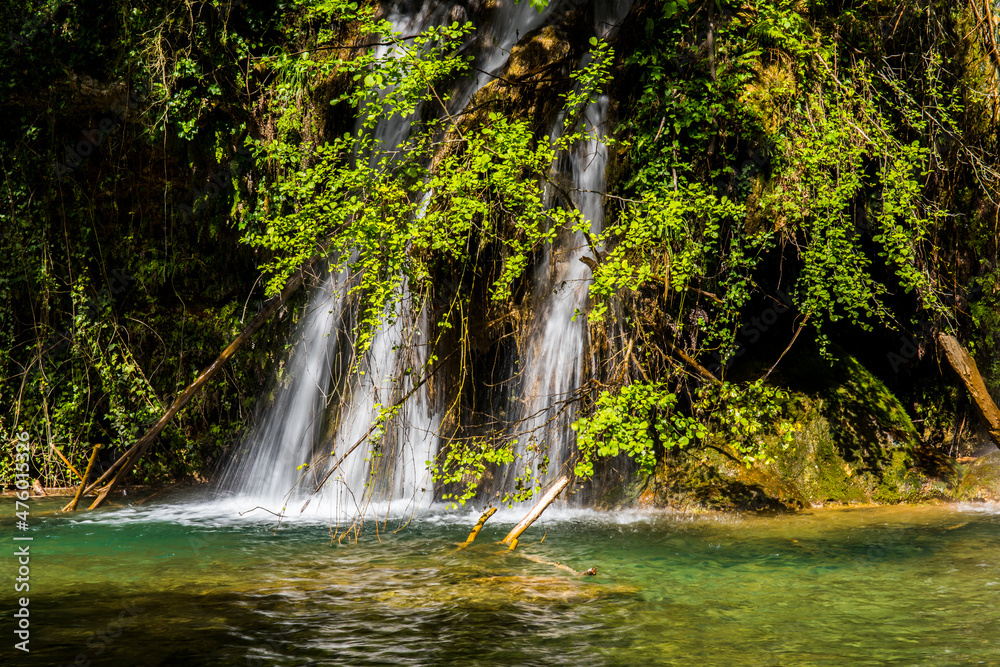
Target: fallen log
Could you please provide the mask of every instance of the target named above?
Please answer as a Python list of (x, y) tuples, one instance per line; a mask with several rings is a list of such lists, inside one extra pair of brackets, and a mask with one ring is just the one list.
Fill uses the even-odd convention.
[(80, 484), (72, 501), (63, 507), (62, 511), (75, 511), (78, 503), (83, 494), (94, 465), (96, 461), (98, 453), (101, 447), (100, 443), (94, 444), (94, 446), (86, 468), (81, 480)]
[(497, 507), (493, 507), (484, 512), (470, 533), (464, 545), (471, 544), (476, 538), (487, 520), (497, 511)]
[(543, 495), (531, 510), (508, 534), (502, 542), (510, 547), (509, 551), (516, 548), (517, 541), (520, 535), (537, 520), (544, 511), (568, 485), (570, 481), (569, 476), (563, 475), (555, 481)]
[(201, 373), (182, 393), (177, 396), (164, 414), (115, 464), (118, 469), (117, 473), (101, 491), (89, 509), (97, 509), (131, 471), (132, 467), (151, 446), (159, 434), (176, 414), (181, 409), (187, 404), (196, 392), (215, 376), (229, 358), (283, 305), (287, 302), (303, 283), (306, 275), (318, 258), (309, 262), (294, 274), (280, 293), (267, 302), (246, 328), (227, 346), (214, 362)]
[(952, 367), (962, 380), (985, 422), (991, 438), (996, 445), (1000, 448), (1000, 410), (990, 395), (973, 359), (955, 337), (941, 332), (938, 336), (938, 341)]

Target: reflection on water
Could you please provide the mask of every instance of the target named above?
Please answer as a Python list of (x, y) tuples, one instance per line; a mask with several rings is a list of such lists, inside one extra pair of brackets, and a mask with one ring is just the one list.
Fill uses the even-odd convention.
[[(994, 506), (942, 506), (825, 510), (780, 517), (743, 517), (555, 511), (525, 534), (519, 551), (578, 570), (597, 566), (598, 577), (575, 578), (564, 570), (505, 552), (495, 544), (517, 517), (513, 512), (493, 517), (473, 547), (456, 551), (475, 519), (475, 513), (437, 512), (415, 517), (404, 530), (393, 532), (404, 519), (366, 525), (358, 542), (330, 543), (330, 525), (313, 518), (276, 527), (272, 516), (258, 512), (239, 519), (231, 507), (176, 500), (155, 505), (65, 516), (51, 511), (60, 503), (42, 500), (32, 506), (31, 655), (14, 655), (17, 664), (172, 665), (566, 664), (583, 665), (669, 664), (686, 665), (1000, 664), (1000, 511)], [(4, 606), (10, 610), (14, 586), (4, 586)], [(5, 573), (15, 572), (12, 557), (5, 557)], [(11, 545), (12, 521), (2, 536)], [(15, 654), (8, 640), (2, 655)]]

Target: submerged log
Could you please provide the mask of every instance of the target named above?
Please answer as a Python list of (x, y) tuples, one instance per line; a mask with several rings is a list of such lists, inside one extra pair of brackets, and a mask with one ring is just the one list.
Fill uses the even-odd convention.
[(994, 443), (1000, 448), (1000, 410), (990, 395), (973, 359), (955, 337), (942, 333), (938, 335), (938, 340), (950, 364), (962, 380), (977, 407), (987, 426), (988, 431)]
[(62, 511), (75, 511), (78, 504), (85, 490), (89, 478), (97, 458), (98, 453), (101, 447), (100, 442), (94, 445), (86, 468), (81, 480), (80, 484), (72, 501), (63, 507)]
[(197, 391), (216, 375), (225, 363), (281, 306), (285, 304), (304, 282), (305, 277), (315, 261), (314, 259), (295, 273), (280, 293), (267, 302), (246, 328), (227, 346), (214, 362), (201, 373), (173, 402), (164, 414), (115, 464), (118, 469), (117, 473), (101, 491), (89, 509), (95, 509), (101, 506), (109, 495), (124, 479), (138, 460), (152, 445), (159, 434), (180, 409), (186, 405)]
[(568, 485), (570, 481), (569, 476), (563, 475), (554, 482), (525, 517), (510, 532), (501, 543), (508, 545), (512, 551), (516, 546), (517, 540), (521, 534), (537, 520), (544, 511)]
[(583, 571), (577, 571), (570, 567), (559, 562), (548, 561), (537, 557), (525, 554), (516, 554), (526, 559), (541, 564), (547, 565), (561, 569), (571, 573), (576, 576), (580, 577), (587, 576), (597, 576), (597, 567), (592, 567)]

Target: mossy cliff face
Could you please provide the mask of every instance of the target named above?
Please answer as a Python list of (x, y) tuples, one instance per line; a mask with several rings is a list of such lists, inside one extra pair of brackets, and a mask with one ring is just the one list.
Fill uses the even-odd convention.
[[(893, 503), (945, 496), (946, 482), (929, 478), (919, 464), (917, 431), (902, 405), (880, 380), (849, 355), (837, 356), (822, 376), (814, 376), (811, 390), (797, 388), (791, 395), (790, 411), (798, 426), (792, 442), (784, 448), (775, 437), (768, 444), (773, 461), (758, 463), (749, 468), (712, 449), (685, 452), (667, 458), (648, 481), (642, 502), (665, 505), (698, 506), (720, 509), (791, 509), (830, 503)], [(793, 387), (800, 385), (795, 378), (786, 376), (783, 380)], [(809, 372), (809, 363), (804, 363), (801, 370)]]

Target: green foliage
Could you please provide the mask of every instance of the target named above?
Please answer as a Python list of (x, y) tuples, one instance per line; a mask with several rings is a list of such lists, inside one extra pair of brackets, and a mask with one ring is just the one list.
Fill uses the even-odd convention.
[[(595, 273), (593, 317), (599, 319), (620, 289), (636, 291), (657, 281), (681, 293), (689, 287), (707, 288), (721, 299), (699, 322), (705, 345), (722, 344), (724, 357), (758, 278), (760, 255), (778, 242), (795, 247), (797, 264), (789, 267), (795, 305), (825, 342), (827, 325), (843, 320), (868, 331), (875, 323), (890, 327), (893, 317), (886, 302), (896, 286), (919, 297), (921, 307), (939, 315), (944, 313), (937, 288), (921, 253), (945, 212), (925, 195), (931, 143), (909, 138), (896, 121), (901, 105), (880, 92), (863, 62), (839, 76), (827, 62), (836, 51), (834, 43), (816, 29), (805, 10), (795, 3), (764, 1), (745, 6), (737, 16), (717, 22), (715, 60), (695, 61), (688, 46), (691, 35), (673, 3), (649, 23), (649, 45), (631, 54), (627, 62), (643, 77), (635, 112), (623, 125), (632, 135), (627, 186), (636, 192), (617, 222), (609, 226), (601, 239), (611, 250)], [(755, 147), (758, 158), (747, 160), (739, 174), (732, 166), (706, 168), (703, 149), (728, 135), (736, 139), (723, 163), (735, 161), (741, 145)], [(954, 128), (955, 105), (942, 105), (941, 124)], [(907, 94), (905, 85), (893, 79), (889, 90), (897, 100)], [(946, 101), (939, 82), (930, 76), (930, 94)], [(888, 282), (878, 269), (883, 263), (892, 269)], [(731, 177), (739, 189), (719, 187)], [(759, 147), (768, 145), (766, 160)], [(713, 195), (707, 179), (715, 179)], [(909, 121), (919, 130), (917, 117)]]
[[(450, 507), (463, 506), (476, 495), (480, 484), (489, 467), (503, 467), (515, 465), (520, 457), (514, 453), (511, 441), (499, 447), (480, 439), (452, 441), (442, 454), (440, 463), (435, 467), (432, 461), (427, 461), (427, 465), (432, 467), (434, 481), (443, 485), (451, 485), (458, 490), (444, 492), (441, 497), (450, 501)], [(530, 499), (534, 492), (534, 474), (531, 465), (526, 465), (514, 482), (514, 493), (505, 492), (499, 500), (500, 504), (510, 504)]]
[[(354, 107), (363, 129), (318, 145), (280, 141), (262, 143), (258, 154), (280, 175), (267, 188), (263, 210), (248, 224), (247, 243), (270, 250), (274, 259), (261, 265), (270, 275), (268, 293), (278, 292), (289, 275), (321, 248), (334, 257), (338, 269), (347, 265), (358, 278), (351, 291), (360, 301), (362, 315), (358, 324), (358, 350), (364, 352), (386, 316), (402, 296), (404, 283), (413, 291), (423, 291), (438, 267), (467, 265), (485, 247), (496, 247), (503, 261), (490, 293), (495, 301), (508, 299), (512, 283), (523, 275), (533, 253), (563, 225), (577, 219), (576, 211), (546, 207), (541, 186), (559, 147), (536, 141), (528, 122), (490, 113), (482, 126), (457, 125), (445, 110), (446, 84), (466, 71), (469, 60), (458, 51), (472, 25), (437, 26), (409, 39), (391, 33), (388, 24), (372, 20), (357, 25), (393, 45), (379, 58), (374, 52), (357, 58), (305, 64), (316, 72), (348, 79), (355, 84), (332, 102)], [(566, 100), (576, 113), (607, 77), (608, 46), (595, 42), (594, 64), (580, 75), (580, 89)], [(378, 128), (419, 114), (423, 117), (412, 122), (410, 134), (398, 145), (387, 145)], [(579, 138), (579, 133), (566, 133), (565, 143)], [(274, 67), (288, 69), (288, 61), (274, 61)], [(424, 110), (429, 105), (437, 114)]]
[[(988, 104), (996, 81), (967, 10), (934, 3), (901, 13), (881, 2), (849, 7), (781, 0), (749, 0), (737, 7), (673, 0), (635, 5), (639, 20), (623, 22), (621, 59), (604, 40), (592, 39), (585, 67), (543, 79), (561, 92), (564, 123), (554, 142), (538, 133), (539, 120), (482, 105), (457, 117), (448, 93), (470, 70), (471, 24), (443, 24), (415, 36), (394, 34), (373, 3), (315, 0), (237, 7), (226, 1), (167, 2), (141, 7), (87, 1), (24, 6), (49, 18), (34, 22), (8, 11), (2, 33), (15, 36), (2, 50), (4, 203), (0, 213), (0, 328), (0, 427), (28, 429), (37, 443), (54, 444), (80, 465), (94, 442), (124, 448), (243, 325), (263, 294), (246, 297), (260, 267), (270, 295), (309, 257), (329, 254), (336, 270), (349, 268), (359, 355), (409, 294), (438, 318), (434, 342), (461, 341), (463, 374), (475, 348), (521, 317), (523, 286), (542, 248), (569, 225), (585, 234), (595, 257), (589, 319), (595, 377), (604, 390), (578, 423), (578, 475), (588, 477), (601, 457), (630, 456), (646, 469), (666, 450), (716, 446), (743, 464), (764, 462), (790, 433), (782, 394), (761, 382), (704, 383), (685, 374), (709, 353), (728, 359), (761, 301), (779, 289), (792, 293), (795, 322), (829, 350), (840, 336), (883, 332), (909, 320), (932, 319), (938, 328), (971, 325), (967, 338), (995, 389), (998, 341), (995, 207), (995, 114)], [(246, 355), (165, 433), (165, 448), (142, 464), (143, 479), (154, 480), (204, 470), (243, 420), (270, 354), (263, 345)], [(594, 138), (582, 118), (592, 99), (611, 85), (617, 129), (606, 137), (613, 194), (605, 203), (606, 228), (593, 234), (577, 211), (551, 206), (544, 187), (556, 156)], [(447, 449), (437, 477), (464, 503), (495, 469), (517, 465), (510, 447), (472, 438)], [(67, 164), (62, 145), (74, 150), (106, 117), (114, 129), (54, 179), (51, 163)], [(529, 493), (540, 470), (524, 466), (517, 493)], [(481, 341), (471, 342), (469, 318), (490, 319)], [(46, 453), (43, 477), (69, 482)], [(233, 157), (253, 131), (254, 159)], [(385, 426), (397, 411), (383, 404), (376, 424)], [(905, 422), (903, 405), (893, 398), (893, 423)], [(466, 280), (454, 289), (439, 285), (449, 274)], [(618, 366), (623, 339), (634, 358)], [(897, 20), (888, 36), (880, 28), (891, 13)], [(889, 390), (866, 378), (877, 399)]]
[(687, 415), (677, 409), (678, 397), (661, 383), (648, 384), (640, 383), (625, 385), (616, 393), (603, 391), (597, 399), (592, 417), (579, 419), (573, 426), (578, 435), (579, 458), (574, 471), (577, 476), (585, 479), (593, 476), (595, 460), (625, 455), (636, 461), (643, 473), (651, 473), (656, 463), (656, 452), (708, 444), (719, 440), (728, 453), (749, 466), (755, 462), (772, 460), (765, 437), (773, 433), (782, 447), (787, 447), (796, 429), (795, 425), (783, 419), (787, 393), (758, 381), (745, 384), (722, 383), (705, 385), (698, 389), (696, 399)]
[(580, 478), (589, 478), (594, 474), (593, 462), (599, 458), (610, 458), (623, 454), (635, 460), (643, 472), (650, 473), (655, 465), (655, 445), (659, 442), (664, 449), (687, 446), (692, 440), (704, 437), (704, 426), (686, 418), (674, 411), (677, 401), (676, 395), (669, 393), (663, 384), (634, 384), (625, 386), (617, 393), (602, 392), (596, 402), (593, 417), (580, 419), (572, 425), (577, 434), (580, 457), (573, 472)]
[[(77, 482), (48, 445), (57, 448), (81, 470), (94, 443), (103, 444), (101, 465), (120, 454), (161, 414), (166, 404), (233, 338), (257, 303), (245, 293), (256, 277), (253, 259), (226, 221), (233, 171), (227, 166), (245, 115), (241, 103), (254, 75), (244, 67), (257, 53), (276, 16), (250, 8), (236, 12), (227, 2), (166, 3), (143, 8), (87, 1), (60, 4), (15, 51), (4, 39), (2, 89), (17, 92), (3, 96), (0, 113), (7, 131), (2, 141), (4, 200), (0, 208), (0, 408), (10, 418), (5, 427), (28, 430), (36, 450), (31, 469), (45, 485), (60, 486)], [(208, 475), (224, 447), (239, 430), (260, 381), (267, 349), (246, 350), (166, 429), (156, 450), (140, 463), (135, 481), (152, 482)], [(0, 34), (26, 23), (23, 14), (4, 26)]]
[[(648, 282), (658, 282), (678, 293), (683, 292), (713, 270), (724, 251), (721, 238), (725, 225), (743, 217), (743, 208), (726, 198), (714, 195), (701, 185), (685, 184), (676, 190), (662, 187), (644, 192), (641, 201), (628, 203), (616, 221), (606, 227), (599, 240), (601, 244), (611, 248), (595, 272), (591, 293), (597, 299), (590, 315), (592, 321), (600, 322), (606, 313), (610, 297), (622, 289), (636, 291)], [(766, 242), (767, 234), (759, 234), (749, 241), (758, 245)], [(733, 260), (742, 251), (736, 246), (732, 246)]]
[[(891, 317), (882, 299), (890, 290), (872, 274), (872, 257), (866, 252), (856, 218), (861, 215), (884, 263), (894, 269), (895, 277), (905, 292), (916, 291), (927, 309), (940, 311), (940, 300), (932, 282), (919, 263), (918, 251), (940, 211), (921, 198), (921, 181), (925, 180), (928, 150), (917, 142), (905, 143), (893, 138), (888, 121), (853, 84), (840, 86), (829, 79), (831, 90), (823, 97), (809, 96), (802, 114), (793, 114), (778, 147), (782, 159), (773, 189), (760, 202), (786, 235), (799, 235), (805, 240), (799, 255), (802, 266), (796, 286), (796, 306), (810, 316), (815, 327), (844, 318), (863, 329), (870, 329), (873, 319), (887, 325)], [(851, 213), (859, 199), (867, 204), (860, 212)]]
[(707, 424), (714, 436), (721, 439), (734, 455), (749, 466), (758, 461), (773, 462), (773, 454), (764, 436), (770, 434), (775, 436), (776, 445), (783, 449), (788, 447), (798, 426), (786, 418), (789, 395), (779, 388), (766, 385), (761, 379), (750, 383), (738, 384), (726, 382), (718, 384), (707, 384), (700, 389), (694, 411), (703, 424)]

